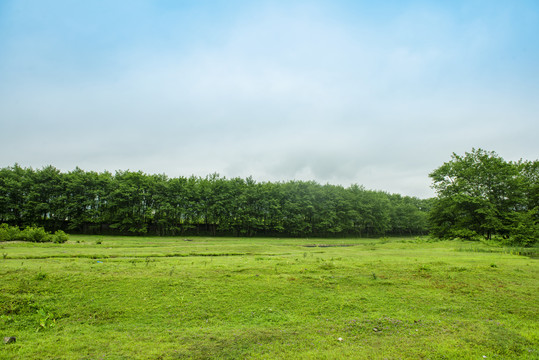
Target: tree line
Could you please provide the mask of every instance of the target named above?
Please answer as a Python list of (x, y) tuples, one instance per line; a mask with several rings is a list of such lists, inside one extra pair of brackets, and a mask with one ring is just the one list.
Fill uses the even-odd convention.
[(257, 182), (251, 178), (227, 178), (214, 174), (203, 177), (169, 177), (163, 174), (148, 174), (131, 171), (102, 172), (86, 171), (79, 168), (69, 172), (62, 172), (51, 165), (40, 169), (24, 168), (16, 164), (0, 169), (0, 222), (16, 226), (39, 226), (51, 231), (62, 230), (74, 233), (95, 234), (203, 235), (262, 236), (292, 236), (297, 237), (340, 236), (422, 235), (428, 232), (427, 215), (432, 201), (367, 189), (357, 185), (346, 187), (328, 184), (322, 185), (313, 181)]

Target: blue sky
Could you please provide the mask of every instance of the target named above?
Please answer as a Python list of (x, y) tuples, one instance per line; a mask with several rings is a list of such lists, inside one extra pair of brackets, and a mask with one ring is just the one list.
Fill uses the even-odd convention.
[(216, 172), (227, 177), (251, 176), (260, 181), (313, 180), (345, 185), (355, 183), (374, 189), (423, 197), (432, 196), (428, 173), (449, 159), (452, 152), (462, 153), (478, 147), (495, 151), (508, 160), (537, 159), (539, 152), (539, 3), (532, 1), (390, 1), (378, 2), (356, 1), (76, 1), (0, 0), (0, 167), (18, 164), (38, 168), (51, 164), (67, 172), (78, 166), (87, 170), (140, 170), (177, 176), (203, 176)]

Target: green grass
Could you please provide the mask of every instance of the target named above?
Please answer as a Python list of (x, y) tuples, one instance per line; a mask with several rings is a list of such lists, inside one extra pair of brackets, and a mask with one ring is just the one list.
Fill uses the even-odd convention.
[(189, 242), (181, 238), (73, 236), (64, 244), (0, 243), (0, 336), (16, 336), (16, 343), (0, 344), (0, 359), (204, 359), (208, 358), (319, 359), (485, 359), (539, 359), (539, 265), (536, 259), (478, 243), (456, 242), (429, 242), (422, 239), (285, 239), (191, 238)]

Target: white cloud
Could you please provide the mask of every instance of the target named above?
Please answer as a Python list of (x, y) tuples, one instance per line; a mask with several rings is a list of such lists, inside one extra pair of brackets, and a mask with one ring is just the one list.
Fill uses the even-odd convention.
[[(498, 151), (501, 155), (531, 157), (538, 152), (533, 136), (539, 129), (535, 120), (538, 108), (534, 101), (538, 87), (527, 87), (527, 95), (520, 94), (521, 80), (514, 82), (511, 90), (469, 77), (475, 71), (484, 74), (477, 66), (492, 46), (482, 29), (487, 25), (473, 21), (462, 25), (446, 15), (433, 12), (405, 13), (376, 27), (359, 17), (357, 23), (338, 21), (333, 13), (314, 8), (289, 6), (249, 10), (202, 41), (196, 42), (196, 34), (186, 34), (191, 40), (180, 42), (159, 40), (153, 48), (146, 37), (136, 45), (119, 48), (105, 57), (110, 62), (94, 68), (88, 73), (68, 71), (46, 59), (26, 59), (25, 63), (38, 72), (52, 68), (62, 81), (54, 81), (54, 77), (19, 71), (16, 76), (0, 73), (10, 84), (0, 88), (0, 122), (1, 128), (0, 165), (7, 166), (16, 162), (37, 167), (49, 164), (68, 170), (76, 167), (100, 170), (132, 169), (175, 176), (218, 172), (228, 177), (253, 175), (258, 180), (310, 179), (346, 185), (358, 183), (370, 188), (421, 196), (430, 196), (428, 173), (450, 157), (451, 151), (462, 152), (476, 146)], [(14, 61), (26, 55), (24, 47), (7, 62), (15, 70)]]

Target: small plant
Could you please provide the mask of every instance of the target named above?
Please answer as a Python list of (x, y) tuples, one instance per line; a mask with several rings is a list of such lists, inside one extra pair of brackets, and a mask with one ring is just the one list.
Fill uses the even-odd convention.
[(95, 245), (101, 245), (102, 243), (102, 241), (101, 240), (97, 240), (95, 243), (97, 244)]
[(418, 271), (430, 271), (430, 267), (426, 265), (421, 265), (418, 267)]
[(320, 267), (320, 269), (326, 270), (330, 270), (335, 268), (335, 265), (331, 262), (326, 262), (322, 263), (319, 267)]
[(371, 275), (373, 280), (377, 280), (377, 277), (375, 273), (371, 273), (373, 274)]
[(12, 323), (13, 321), (13, 317), (9, 315), (1, 315), (0, 318), (1, 322), (5, 323), (6, 324)]
[(3, 259), (7, 259), (8, 255), (7, 253), (3, 253)]
[(39, 280), (43, 280), (46, 279), (47, 275), (46, 273), (40, 272), (35, 276), (35, 279), (41, 281)]
[(39, 319), (39, 324), (40, 328), (38, 328), (38, 330), (52, 328), (56, 326), (56, 320), (54, 317), (53, 313), (49, 312), (47, 312), (43, 309), (38, 309), (37, 312)]

